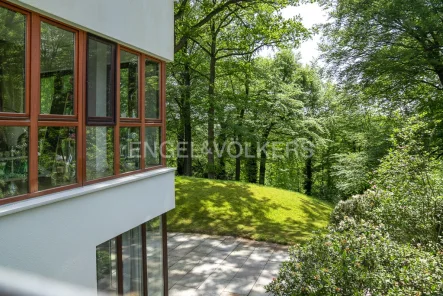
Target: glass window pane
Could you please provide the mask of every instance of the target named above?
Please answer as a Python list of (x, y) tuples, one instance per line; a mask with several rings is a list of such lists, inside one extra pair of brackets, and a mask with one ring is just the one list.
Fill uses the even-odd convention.
[(74, 65), (75, 43), (75, 34), (44, 22), (41, 22), (41, 66), (40, 73), (41, 95), (41, 114), (49, 114), (74, 115)]
[(152, 166), (156, 166), (161, 164), (161, 127), (145, 127), (145, 163), (146, 167)]
[(38, 189), (43, 190), (60, 186), (77, 183), (76, 168), (76, 128), (68, 127), (39, 127), (39, 142), (38, 165)]
[(25, 66), (26, 56), (25, 52), (26, 28), (26, 16), (0, 6), (0, 95), (0, 112), (25, 113)]
[(145, 114), (146, 118), (155, 119), (160, 119), (160, 64), (152, 61), (146, 60), (145, 67)]
[(98, 295), (117, 295), (117, 288), (118, 284), (117, 275), (117, 260), (116, 245), (116, 241), (117, 240), (113, 239), (103, 243), (96, 247), (96, 255), (97, 277), (97, 281)]
[(138, 56), (123, 50), (120, 53), (120, 100), (121, 118), (138, 118)]
[(2, 198), (14, 196), (28, 193), (28, 127), (0, 126), (0, 199)]
[(114, 87), (115, 75), (114, 65), (115, 57), (115, 45), (110, 43), (106, 43), (90, 36), (88, 40), (87, 74), (87, 91), (88, 117), (113, 117), (114, 103), (114, 95), (115, 91)]
[(142, 243), (141, 227), (136, 227), (122, 235), (122, 257), (123, 265), (122, 263), (123, 277), (123, 295), (138, 296), (143, 294), (143, 266)]
[(122, 173), (136, 170), (140, 169), (140, 128), (136, 127), (125, 127), (120, 129), (120, 172)]
[(161, 218), (158, 217), (146, 223), (147, 256), (147, 263), (148, 285), (148, 296), (162, 296), (164, 291), (163, 287), (164, 283), (163, 278), (163, 247)]
[(86, 127), (86, 177), (88, 181), (91, 180), (112, 176), (114, 173), (114, 128), (110, 127)]

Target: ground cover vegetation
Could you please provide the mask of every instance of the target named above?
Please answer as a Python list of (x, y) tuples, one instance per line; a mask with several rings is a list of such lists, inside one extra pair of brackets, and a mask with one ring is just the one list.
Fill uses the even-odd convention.
[[(318, 0), (330, 17), (328, 24), (316, 28), (323, 33), (322, 62), (303, 66), (293, 49), (316, 32), (304, 28), (299, 18), (283, 19), (281, 10), (288, 5), (299, 5), (299, 1), (233, 0), (192, 1), (180, 0), (176, 3), (176, 60), (169, 65), (168, 88), (168, 151), (177, 153), (167, 161), (178, 167), (178, 175), (255, 183), (294, 191), (336, 203), (327, 233), (320, 233), (307, 242), (292, 249), (290, 261), (284, 264), (279, 277), (267, 288), (277, 295), (442, 295), (442, 235), (443, 79), (443, 3), (439, 0)], [(277, 51), (273, 56), (263, 57), (259, 52), (270, 45)], [(213, 153), (200, 153), (206, 149)]]
[(284, 244), (302, 243), (311, 238), (313, 232), (325, 228), (328, 224), (328, 218), (333, 208), (332, 204), (296, 192), (253, 184), (237, 182), (184, 177), (177, 177), (176, 182), (176, 208), (168, 214), (168, 230), (175, 232), (200, 233), (215, 235), (226, 235)]

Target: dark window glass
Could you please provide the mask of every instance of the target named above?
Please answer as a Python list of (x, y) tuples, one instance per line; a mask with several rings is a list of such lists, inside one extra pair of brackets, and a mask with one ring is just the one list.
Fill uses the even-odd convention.
[(112, 176), (114, 173), (114, 128), (110, 127), (86, 127), (86, 177), (88, 181), (105, 177)]
[(87, 69), (87, 106), (88, 122), (107, 122), (112, 123), (114, 122), (115, 96), (115, 44), (107, 42), (89, 35), (88, 44)]
[(161, 127), (145, 127), (145, 163), (146, 167), (152, 166), (156, 166), (161, 164)]
[(164, 291), (163, 270), (163, 247), (161, 218), (157, 217), (146, 223), (147, 256), (147, 263), (148, 285), (148, 295), (157, 296), (162, 296)]
[(120, 53), (120, 102), (121, 118), (137, 118), (138, 116), (138, 56), (123, 50)]
[(145, 114), (146, 118), (151, 119), (160, 119), (160, 64), (146, 59), (145, 68)]
[(26, 56), (25, 52), (26, 26), (26, 16), (8, 9), (0, 7), (0, 112), (25, 113), (25, 66)]
[(14, 196), (28, 193), (28, 127), (0, 126), (0, 199), (2, 198)]
[(123, 262), (122, 266), (123, 276), (123, 295), (134, 296), (143, 296), (143, 265), (142, 242), (141, 227), (136, 227), (122, 235), (122, 258)]
[(136, 127), (125, 127), (120, 129), (120, 170), (122, 173), (136, 170), (140, 169), (140, 128)]
[(113, 239), (103, 243), (96, 247), (96, 255), (97, 277), (97, 281), (98, 295), (117, 295), (117, 288), (118, 284), (117, 279), (117, 262), (116, 245), (116, 241), (117, 240)]
[(40, 77), (41, 89), (41, 107), (40, 112), (43, 114), (53, 114), (70, 115), (74, 114), (74, 66), (75, 44), (75, 34), (44, 22), (41, 22), (41, 57)]
[(38, 168), (38, 189), (41, 190), (52, 188), (65, 185), (73, 184), (77, 182), (76, 173), (76, 129), (71, 127), (39, 127), (39, 145)]

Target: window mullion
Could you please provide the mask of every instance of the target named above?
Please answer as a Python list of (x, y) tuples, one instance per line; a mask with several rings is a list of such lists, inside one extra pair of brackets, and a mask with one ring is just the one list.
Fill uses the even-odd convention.
[[(160, 117), (162, 121), (162, 125), (161, 132), (162, 133), (161, 140), (161, 157), (162, 161), (161, 162), (163, 166), (166, 166), (166, 145), (164, 144), (166, 141), (166, 64), (165, 62), (161, 62), (161, 67), (160, 71), (161, 79), (160, 85), (161, 89), (160, 112)], [(193, 143), (189, 143), (190, 146)]]
[(141, 54), (140, 59), (140, 64), (139, 71), (140, 69), (139, 80), (139, 104), (141, 123), (141, 137), (140, 135), (141, 143), (140, 147), (141, 159), (141, 169), (145, 169), (145, 159), (146, 155), (145, 142), (145, 64), (146, 56)]
[(31, 42), (29, 45), (31, 48), (31, 58), (30, 69), (31, 73), (30, 90), (30, 99), (32, 103), (30, 106), (30, 118), (31, 124), (29, 133), (29, 192), (33, 193), (38, 191), (38, 119), (40, 107), (40, 19), (39, 15), (32, 13), (31, 16)]
[(119, 176), (120, 172), (120, 61), (120, 46), (121, 45), (117, 44), (116, 51), (116, 59), (115, 64), (116, 70), (115, 77), (116, 81), (115, 86), (115, 119), (114, 142), (114, 174)]
[(146, 227), (146, 223), (145, 223), (141, 225), (142, 237), (142, 244), (143, 270), (143, 290), (144, 296), (148, 296), (148, 280), (147, 261), (147, 242)]
[(77, 47), (76, 45), (77, 56), (75, 68), (76, 70), (76, 76), (75, 74), (77, 84), (76, 99), (76, 113), (78, 117), (78, 124), (77, 131), (78, 135), (77, 140), (77, 152), (77, 163), (78, 169), (77, 173), (78, 177), (78, 182), (83, 186), (86, 181), (86, 147), (85, 143), (86, 139), (85, 108), (85, 101), (86, 93), (85, 88), (86, 80), (82, 78), (86, 77), (86, 33), (80, 30), (77, 35)]
[(123, 265), (122, 246), (122, 235), (118, 235), (116, 239), (117, 259), (117, 283), (118, 281), (117, 287), (118, 295), (123, 295)]

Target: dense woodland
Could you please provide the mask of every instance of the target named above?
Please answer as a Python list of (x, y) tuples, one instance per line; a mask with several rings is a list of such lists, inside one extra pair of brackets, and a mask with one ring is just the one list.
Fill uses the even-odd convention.
[[(281, 10), (288, 5), (299, 5), (299, 1), (283, 0), (178, 0), (175, 5), (175, 60), (168, 68), (168, 130), (169, 152), (177, 154), (169, 159), (169, 164), (178, 166), (178, 175), (242, 181), (293, 190), (337, 203), (326, 234), (319, 234), (308, 244), (292, 248), (290, 261), (284, 264), (279, 277), (267, 288), (277, 295), (443, 295), (442, 229), (443, 221), (443, 97), (443, 2), (439, 0), (318, 0), (319, 5), (329, 14), (329, 22), (314, 29), (304, 28), (300, 18), (284, 19)], [(302, 65), (296, 51), (299, 44), (319, 32), (323, 34), (321, 62)], [(265, 48), (273, 48), (276, 54), (268, 58), (260, 54)], [(263, 149), (264, 142), (272, 146), (272, 153)], [(214, 152), (209, 154), (201, 153), (202, 147)]]
[[(443, 152), (441, 145), (441, 91), (443, 87), (443, 63), (440, 27), (442, 23), (438, 10), (442, 4), (437, 1), (384, 1), (390, 4), (382, 11), (375, 5), (358, 1), (320, 1), (321, 6), (331, 12), (331, 21), (320, 29), (324, 35), (322, 68), (316, 63), (302, 66), (296, 53), (297, 46), (317, 32), (304, 28), (299, 18), (284, 19), (280, 10), (289, 5), (298, 5), (297, 1), (280, 0), (276, 1), (194, 1), (182, 0), (176, 3), (175, 12), (176, 35), (175, 60), (168, 68), (168, 138), (171, 155), (170, 164), (178, 167), (179, 175), (243, 181), (294, 190), (333, 201), (345, 199), (370, 187), (370, 180), (381, 159), (393, 146), (391, 139), (394, 130), (402, 127), (411, 116), (421, 115), (432, 132), (426, 142), (429, 151), (437, 157)], [(277, 53), (272, 57), (263, 57), (260, 53), (271, 46)], [(271, 153), (271, 143), (274, 150), (285, 151), (290, 147), (291, 153)], [(418, 11), (417, 19), (409, 15), (410, 11)], [(213, 153), (200, 153), (205, 146)], [(265, 143), (269, 144), (268, 149), (261, 149)], [(245, 157), (246, 153), (257, 157)]]

